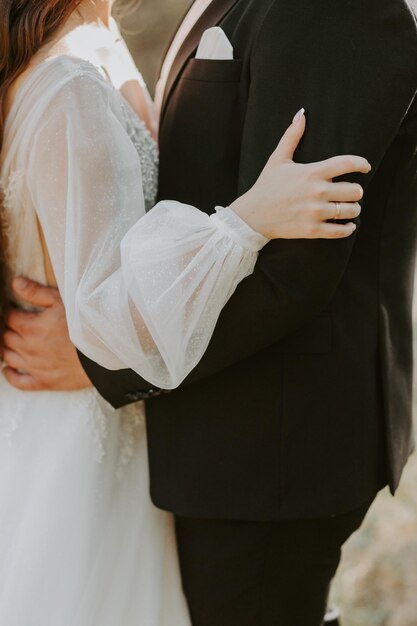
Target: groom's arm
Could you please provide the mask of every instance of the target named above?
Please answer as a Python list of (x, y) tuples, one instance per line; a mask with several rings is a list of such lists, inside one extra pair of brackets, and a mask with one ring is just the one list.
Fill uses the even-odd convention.
[[(351, 176), (366, 189), (386, 151), (400, 129), (417, 90), (417, 35), (415, 19), (404, 0), (291, 0), (291, 2), (273, 2), (260, 30), (253, 50), (251, 71), (252, 77), (241, 151), (239, 191), (244, 193), (255, 181), (295, 112), (304, 105), (308, 119), (307, 134), (296, 157), (301, 162), (317, 161), (339, 154), (355, 154), (367, 157), (375, 170), (370, 176)], [(341, 240), (272, 241), (262, 252), (254, 274), (241, 283), (222, 313), (207, 351), (184, 384), (206, 377), (275, 343), (301, 327), (328, 306), (346, 270), (356, 237)], [(101, 392), (116, 400), (115, 390), (108, 391), (117, 382), (118, 402), (123, 402), (122, 396), (128, 389), (140, 392), (148, 388), (147, 382), (130, 372), (110, 373), (81, 357), (86, 370)]]

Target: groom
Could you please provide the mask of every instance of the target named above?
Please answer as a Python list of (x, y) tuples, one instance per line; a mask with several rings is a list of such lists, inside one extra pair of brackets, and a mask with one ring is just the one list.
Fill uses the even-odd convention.
[[(253, 184), (296, 110), (307, 108), (308, 130), (297, 156), (303, 163), (345, 153), (364, 155), (374, 166), (368, 178), (355, 177), (365, 188), (361, 225), (354, 238), (337, 241), (276, 241), (265, 247), (253, 275), (242, 283), (225, 308), (204, 358), (180, 389), (165, 395), (129, 370), (110, 372), (80, 355), (85, 372), (102, 395), (115, 407), (146, 398), (152, 497), (156, 505), (175, 513), (182, 574), (194, 626), (319, 626), (323, 620), (329, 584), (339, 564), (341, 544), (358, 528), (377, 492), (387, 483), (394, 493), (413, 445), (411, 413), (412, 361), (411, 303), (417, 230), (417, 38), (415, 16), (406, 0), (196, 0), (169, 51), (161, 77), (160, 147), (161, 151), (160, 198), (173, 198), (211, 212), (216, 204), (226, 205)], [(20, 292), (29, 301), (46, 307), (38, 314), (12, 313), (5, 357), (11, 368), (19, 357), (27, 374), (9, 369), (4, 373), (17, 388), (73, 389), (88, 383), (67, 337), (62, 306), (56, 292), (27, 283)], [(194, 59), (204, 30), (219, 24), (233, 46), (234, 60)]]

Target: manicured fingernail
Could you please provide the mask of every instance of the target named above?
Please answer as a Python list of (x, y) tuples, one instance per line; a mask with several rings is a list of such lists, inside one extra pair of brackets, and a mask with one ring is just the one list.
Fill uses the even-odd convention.
[(13, 280), (13, 286), (16, 290), (21, 291), (25, 290), (28, 285), (28, 281), (24, 278), (23, 277), (19, 277)]
[(305, 109), (303, 108), (301, 108), (297, 113), (293, 119), (293, 124), (296, 124), (301, 121), (305, 114)]
[(354, 223), (351, 224), (352, 228), (352, 234), (354, 233), (357, 228), (357, 225)]

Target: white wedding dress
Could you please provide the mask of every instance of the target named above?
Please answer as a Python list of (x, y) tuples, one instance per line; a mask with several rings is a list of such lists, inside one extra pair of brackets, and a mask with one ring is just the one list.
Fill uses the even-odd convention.
[[(103, 38), (102, 47), (76, 57), (62, 54), (45, 60), (30, 73), (20, 88), (7, 119), (1, 166), (1, 182), (5, 195), (12, 270), (46, 284), (50, 280), (49, 259), (65, 304), (72, 340), (87, 355), (109, 369), (131, 367), (154, 384), (169, 389), (179, 384), (202, 357), (220, 312), (239, 281), (252, 272), (258, 250), (267, 242), (226, 208), (210, 218), (196, 209), (165, 201), (145, 215), (156, 199), (157, 149), (146, 128), (117, 90), (123, 82), (140, 79), (113, 23), (113, 30), (97, 29), (93, 34)], [(144, 407), (140, 403), (116, 412), (94, 391), (23, 393), (12, 388), (0, 376), (0, 624), (6, 626), (189, 626), (190, 622), (181, 587), (172, 516), (153, 507), (149, 495)]]

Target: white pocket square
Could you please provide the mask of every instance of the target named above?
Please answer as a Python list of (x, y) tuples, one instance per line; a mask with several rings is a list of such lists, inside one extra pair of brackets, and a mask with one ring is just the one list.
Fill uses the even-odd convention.
[(220, 27), (212, 27), (205, 31), (201, 39), (196, 56), (197, 59), (215, 60), (233, 60), (234, 56), (233, 52), (233, 48), (230, 42), (224, 32)]

